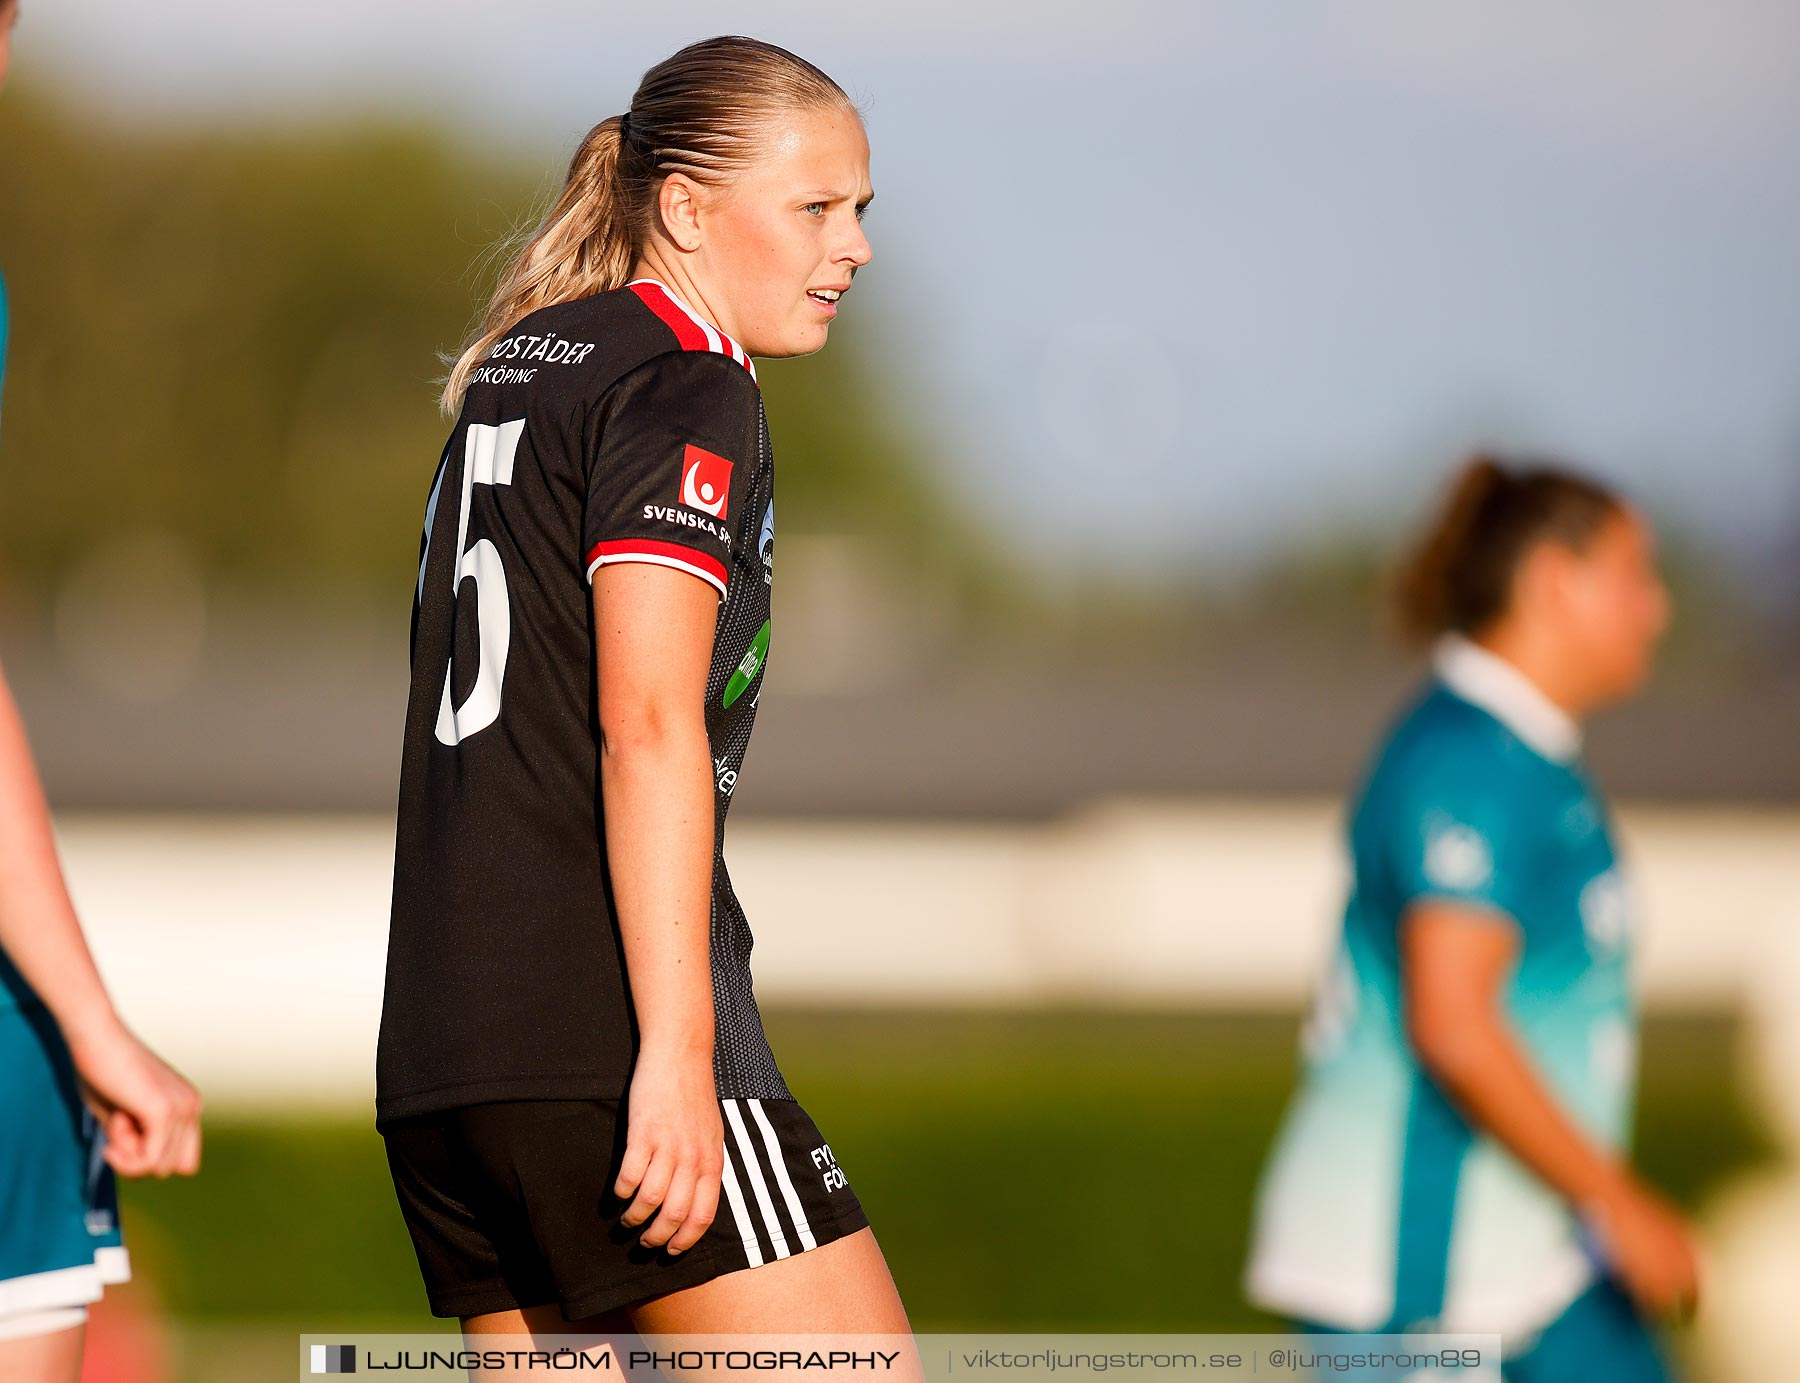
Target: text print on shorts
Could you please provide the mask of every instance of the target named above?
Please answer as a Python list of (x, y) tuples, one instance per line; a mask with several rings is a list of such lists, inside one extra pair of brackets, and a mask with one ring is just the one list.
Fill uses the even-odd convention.
[[(495, 545), (484, 537), (464, 552), (475, 483), (508, 487), (513, 481), (515, 458), (526, 420), (522, 419), (494, 425), (470, 423), (466, 435), (456, 553), (453, 574), (453, 608), (465, 578), (476, 583), (479, 664), (474, 685), (461, 707), (453, 705), (454, 660), (447, 668), (436, 726), (436, 738), (449, 747), (493, 724), (500, 712), (502, 684), (510, 641), (510, 612), (505, 572)], [(420, 591), (429, 557), (430, 536), (443, 477), (442, 471), (426, 506), (426, 549), (421, 559)]]
[(823, 1144), (811, 1151), (811, 1159), (815, 1167), (820, 1170), (822, 1183), (828, 1193), (843, 1188), (847, 1183), (847, 1179), (832, 1153), (828, 1144)]

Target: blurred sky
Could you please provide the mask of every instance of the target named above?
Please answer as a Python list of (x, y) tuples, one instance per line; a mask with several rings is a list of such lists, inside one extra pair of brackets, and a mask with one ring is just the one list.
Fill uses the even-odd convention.
[(1800, 7), (1787, 0), (1591, 0), (1586, 4), (1304, 3), (832, 3), (810, 0), (629, 6), (556, 0), (320, 0), (269, 6), (203, 0), (24, 0), (18, 60), (116, 113), (225, 120), (398, 109), (448, 117), (469, 140), (556, 172), (586, 125), (624, 109), (641, 70), (688, 40), (744, 30), (802, 51), (866, 103), (874, 151), (876, 258), (840, 321), (871, 351), (891, 345), (896, 399), (995, 523), (1043, 552), (1100, 565), (1230, 556), (1291, 533), (1418, 508), (1421, 486), (1458, 446), (1477, 441), (1562, 450), (1621, 480), (1709, 535), (1723, 555), (1765, 554), (1800, 529)]

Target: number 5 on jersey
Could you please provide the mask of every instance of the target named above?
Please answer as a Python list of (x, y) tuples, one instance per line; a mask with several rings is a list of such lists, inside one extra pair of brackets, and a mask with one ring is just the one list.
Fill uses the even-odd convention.
[[(475, 483), (506, 487), (512, 483), (515, 458), (525, 422), (521, 419), (496, 425), (469, 424), (466, 435), (455, 562), (452, 577), (452, 630), (456, 621), (455, 606), (465, 579), (475, 581), (479, 661), (474, 685), (460, 707), (454, 705), (454, 651), (447, 667), (436, 727), (436, 738), (450, 747), (492, 725), (499, 715), (503, 680), (510, 640), (510, 613), (505, 572), (495, 545), (485, 537), (464, 551)], [(442, 473), (426, 507), (426, 547), (420, 567), (421, 596)]]

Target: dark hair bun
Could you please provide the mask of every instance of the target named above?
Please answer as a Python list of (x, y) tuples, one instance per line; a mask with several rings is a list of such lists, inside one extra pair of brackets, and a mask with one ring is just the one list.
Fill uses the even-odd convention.
[(1593, 481), (1560, 467), (1507, 465), (1487, 454), (1476, 454), (1463, 463), (1427, 532), (1400, 565), (1393, 584), (1393, 609), (1399, 627), (1407, 637), (1424, 642), (1448, 631), (1474, 633), (1492, 624), (1509, 609), (1516, 570), (1526, 553), (1541, 541), (1554, 541), (1580, 550), (1603, 520), (1621, 507), (1619, 497)]

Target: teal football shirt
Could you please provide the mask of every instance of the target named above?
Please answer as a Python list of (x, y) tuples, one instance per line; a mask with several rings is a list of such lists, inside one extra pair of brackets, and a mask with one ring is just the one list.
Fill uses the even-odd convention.
[(1521, 954), (1503, 996), (1508, 1022), (1562, 1106), (1602, 1146), (1625, 1148), (1632, 1110), (1637, 1029), (1630, 966), (1632, 908), (1603, 802), (1581, 769), (1576, 725), (1510, 664), (1466, 640), (1451, 638), (1439, 646), (1434, 679), (1392, 731), (1364, 785), (1350, 828), (1352, 883), (1338, 947), (1303, 1031), (1304, 1071), (1264, 1173), (1246, 1289), (1254, 1302), (1291, 1317), (1357, 1330), (1424, 1328), (1526, 1334), (1553, 1320), (1593, 1279), (1576, 1220), (1560, 1198), (1489, 1137), (1470, 1128), (1417, 1065), (1403, 1030), (1397, 930), (1405, 909), (1422, 899), (1444, 899), (1487, 911), (1518, 930)]

